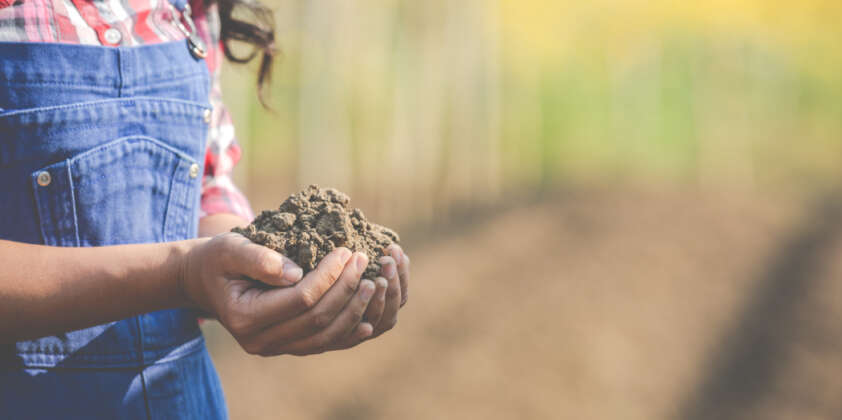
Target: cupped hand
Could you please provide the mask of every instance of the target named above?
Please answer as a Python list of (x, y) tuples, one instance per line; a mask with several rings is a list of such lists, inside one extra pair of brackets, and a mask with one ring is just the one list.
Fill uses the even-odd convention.
[(375, 291), (375, 284), (372, 280), (360, 280), (368, 261), (364, 254), (354, 253), (345, 248), (337, 248), (322, 259), (315, 269), (302, 278), (302, 271), (291, 260), (268, 248), (255, 244), (237, 233), (227, 233), (208, 239), (200, 239), (188, 253), (182, 265), (180, 280), (186, 299), (197, 307), (214, 315), (248, 353), (266, 356), (283, 354), (304, 355), (352, 347), (376, 333), (376, 327), (370, 322), (361, 322)]

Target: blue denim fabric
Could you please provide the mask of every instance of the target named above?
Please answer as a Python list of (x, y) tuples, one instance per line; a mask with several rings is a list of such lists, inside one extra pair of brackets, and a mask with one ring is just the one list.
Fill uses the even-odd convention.
[[(208, 109), (209, 77), (205, 62), (192, 58), (184, 41), (163, 44), (114, 48), (62, 44), (0, 43), (0, 239), (57, 246), (96, 246), (181, 240), (196, 237), (207, 128), (204, 115)], [(0, 418), (168, 419), (214, 419), (227, 417), (220, 385), (193, 312), (184, 308), (151, 313), (116, 322), (30, 341), (0, 344)], [(43, 173), (50, 174), (46, 184)]]

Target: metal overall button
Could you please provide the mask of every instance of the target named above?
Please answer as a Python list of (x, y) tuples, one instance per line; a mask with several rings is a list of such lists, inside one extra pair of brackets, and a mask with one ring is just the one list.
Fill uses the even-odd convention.
[(190, 166), (189, 171), (189, 177), (196, 179), (199, 173), (199, 168), (198, 164), (194, 163)]
[(211, 109), (206, 109), (203, 113), (203, 119), (205, 123), (210, 123), (211, 121), (211, 117), (212, 113)]
[(43, 171), (39, 173), (38, 172), (36, 180), (39, 186), (45, 187), (49, 185), (51, 182), (51, 177), (50, 173), (46, 171)]

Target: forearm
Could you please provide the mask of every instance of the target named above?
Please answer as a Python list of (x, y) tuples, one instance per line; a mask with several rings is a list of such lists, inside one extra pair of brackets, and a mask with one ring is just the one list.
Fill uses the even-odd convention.
[(182, 258), (199, 240), (165, 243), (82, 248), (55, 247), (0, 241), (0, 342), (18, 341), (87, 327), (121, 319), (142, 313), (185, 305), (187, 301), (179, 283)]
[(201, 218), (199, 224), (199, 237), (209, 237), (228, 232), (235, 227), (247, 225), (250, 222), (237, 215), (228, 213), (219, 213)]

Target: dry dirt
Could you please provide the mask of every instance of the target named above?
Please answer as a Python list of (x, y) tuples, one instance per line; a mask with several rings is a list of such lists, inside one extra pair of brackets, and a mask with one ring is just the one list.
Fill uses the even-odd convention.
[(506, 211), (422, 244), (405, 237), (413, 259), (412, 295), (395, 330), (351, 350), (303, 358), (287, 357), (264, 359), (246, 355), (222, 328), (208, 322), (204, 328), (228, 398), (231, 417), (237, 419), (396, 419), (464, 418), (507, 419), (837, 419), (842, 415), (842, 334), (838, 324), (842, 316), (842, 233), (842, 210), (832, 201), (807, 205), (783, 198), (660, 191), (570, 192), (556, 200)]
[(362, 278), (375, 279), (379, 274), (381, 267), (378, 261), (384, 254), (384, 249), (393, 243), (399, 242), (399, 236), (392, 230), (368, 221), (361, 210), (349, 207), (350, 199), (346, 194), (331, 188), (322, 189), (315, 185), (311, 185), (301, 191), (291, 195), (275, 210), (267, 210), (260, 213), (251, 224), (243, 228), (237, 227), (232, 230), (241, 234), (253, 241), (275, 250), (290, 258), (303, 268), (305, 274), (314, 269), (320, 260), (338, 246), (365, 253), (369, 258), (369, 262)]

